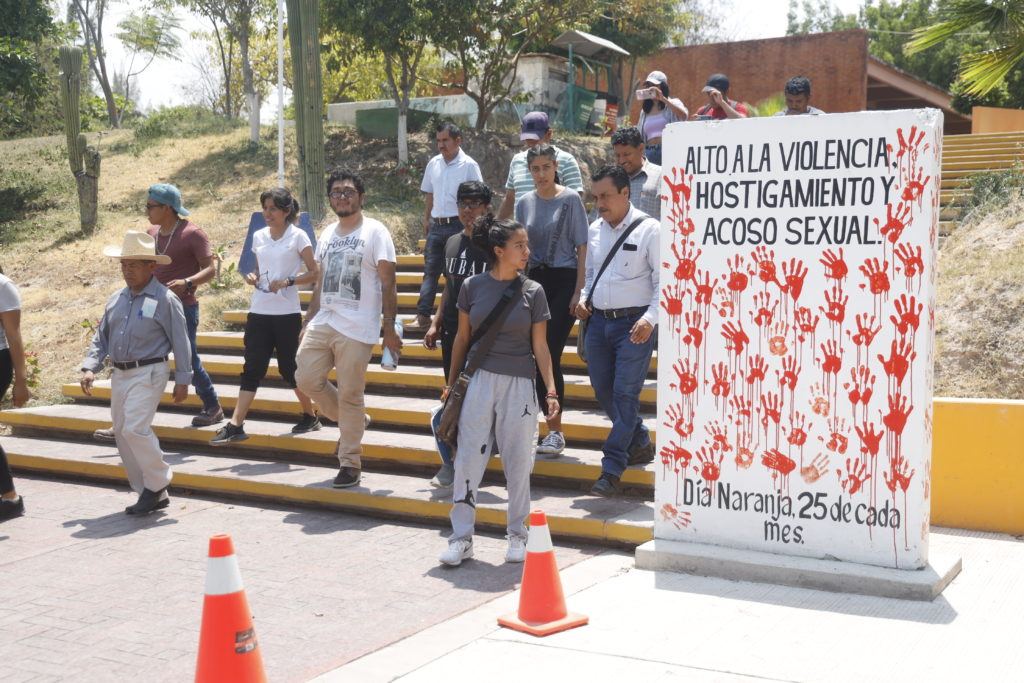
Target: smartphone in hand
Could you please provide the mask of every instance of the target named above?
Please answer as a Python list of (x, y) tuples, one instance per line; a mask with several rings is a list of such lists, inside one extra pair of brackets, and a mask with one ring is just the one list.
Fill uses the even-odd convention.
[(635, 97), (636, 95), (636, 99), (641, 100), (653, 99), (656, 97), (655, 92), (655, 88), (645, 88), (636, 90)]

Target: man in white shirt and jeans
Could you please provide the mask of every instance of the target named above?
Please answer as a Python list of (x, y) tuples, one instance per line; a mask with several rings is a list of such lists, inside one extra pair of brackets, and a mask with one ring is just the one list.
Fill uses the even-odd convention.
[[(338, 424), (340, 434), (337, 453), (341, 468), (333, 483), (335, 489), (358, 485), (361, 475), (361, 443), (365, 427), (365, 377), (374, 346), (380, 338), (383, 321), (383, 344), (397, 356), (403, 344), (394, 329), (397, 304), (395, 248), (390, 233), (382, 223), (362, 214), (365, 186), (360, 176), (346, 168), (332, 170), (327, 182), (330, 205), (339, 218), (321, 232), (314, 257), (321, 270), (304, 320), (295, 378), (298, 388), (315, 401), (323, 415)], [(337, 369), (337, 387), (327, 379), (331, 368)]]
[[(600, 217), (590, 225), (585, 284), (576, 313), (580, 319), (590, 319), (585, 340), (589, 375), (598, 401), (613, 423), (603, 447), (602, 473), (591, 489), (592, 494), (608, 497), (618, 492), (622, 473), (629, 466), (654, 461), (654, 447), (648, 431), (639, 416), (639, 397), (645, 381), (656, 339), (659, 294), (659, 222), (635, 208), (630, 202), (630, 179), (625, 169), (613, 163), (599, 168), (592, 176), (592, 190)], [(615, 253), (609, 265), (595, 284), (595, 279), (610, 250), (627, 228), (639, 219), (639, 223)], [(585, 303), (592, 291), (593, 295), (589, 309)]]
[(417, 306), (417, 318), (409, 327), (428, 328), (434, 311), (433, 306), (444, 257), (444, 249), (448, 239), (462, 230), (457, 203), (457, 190), (462, 181), (483, 181), (479, 165), (461, 149), (461, 131), (454, 123), (446, 122), (438, 126), (436, 133), (436, 142), (440, 153), (432, 158), (425, 168), (421, 189), (425, 194), (424, 234), (426, 239), (424, 254), (424, 274)]

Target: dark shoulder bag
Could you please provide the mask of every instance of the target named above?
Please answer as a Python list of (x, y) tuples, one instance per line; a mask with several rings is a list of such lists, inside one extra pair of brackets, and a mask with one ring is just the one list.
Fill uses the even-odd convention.
[[(585, 304), (587, 310), (592, 310), (592, 301), (598, 280), (610, 264), (611, 260), (624, 242), (634, 229), (649, 216), (644, 215), (633, 221), (625, 230), (612, 247), (601, 266), (591, 285)], [(577, 352), (581, 360), (586, 364), (587, 358), (585, 344), (586, 333), (590, 317), (578, 321)]]
[(492, 346), (504, 322), (522, 291), (525, 276), (519, 275), (504, 291), (501, 298), (471, 338), (467, 351), (469, 358), (464, 368), (450, 385), (442, 410), (437, 434), (440, 439), (453, 447), (457, 446), (458, 422), (470, 380)]

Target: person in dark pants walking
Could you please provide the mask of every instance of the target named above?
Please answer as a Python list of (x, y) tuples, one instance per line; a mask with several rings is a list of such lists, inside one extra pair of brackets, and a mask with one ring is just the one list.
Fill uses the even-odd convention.
[[(589, 374), (597, 399), (613, 425), (603, 445), (602, 472), (590, 491), (596, 495), (611, 496), (618, 490), (622, 473), (629, 466), (654, 461), (654, 447), (648, 431), (639, 416), (639, 397), (647, 375), (656, 338), (659, 293), (659, 222), (636, 209), (630, 202), (630, 177), (620, 165), (605, 165), (592, 176), (593, 189), (600, 218), (591, 223), (586, 266), (586, 283), (576, 313), (582, 319), (590, 318), (586, 339)], [(613, 245), (634, 221), (637, 225), (615, 253), (608, 267), (595, 283), (596, 276)], [(592, 291), (591, 307), (585, 304)]]
[[(559, 402), (564, 405), (564, 377), (561, 367), (561, 357), (569, 335), (576, 320), (575, 311), (584, 282), (588, 232), (585, 207), (577, 193), (559, 183), (557, 156), (554, 147), (542, 142), (527, 151), (527, 164), (536, 188), (522, 197), (515, 207), (515, 218), (527, 231), (531, 247), (529, 277), (543, 286), (552, 319), (548, 321), (546, 334)], [(548, 433), (537, 447), (537, 454), (553, 457), (560, 455), (565, 447), (561, 412), (547, 419)], [(538, 396), (543, 400), (543, 379), (537, 375)]]
[[(0, 399), (5, 395), (13, 380), (12, 400), (15, 407), (19, 407), (29, 400), (30, 394), (28, 390), (24, 347), (20, 327), (21, 309), (20, 296), (17, 288), (11, 280), (0, 271)], [(24, 514), (24, 499), (16, 492), (11, 471), (3, 448), (0, 445), (0, 521), (13, 518)]]

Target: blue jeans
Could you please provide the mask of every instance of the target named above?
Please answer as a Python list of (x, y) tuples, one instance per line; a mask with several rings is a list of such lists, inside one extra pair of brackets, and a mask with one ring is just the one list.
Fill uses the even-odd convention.
[(656, 338), (656, 328), (646, 342), (637, 345), (629, 340), (630, 330), (643, 313), (638, 313), (624, 318), (609, 320), (594, 314), (590, 319), (585, 342), (588, 356), (588, 372), (598, 401), (613, 425), (603, 446), (602, 471), (619, 477), (627, 467), (628, 449), (631, 445), (645, 446), (651, 442), (650, 436), (639, 415), (639, 396), (646, 379)]
[(199, 303), (192, 305), (183, 306), (192, 353), (191, 363), (192, 369), (192, 383), (196, 393), (201, 399), (205, 408), (213, 408), (219, 405), (219, 400), (210, 377), (202, 365), (197, 349), (197, 331), (199, 320)]
[(424, 252), (424, 275), (421, 286), (416, 312), (420, 315), (430, 317), (433, 313), (435, 296), (444, 261), (444, 249), (448, 239), (462, 230), (461, 224), (441, 225), (432, 221), (427, 237)]
[(662, 143), (657, 143), (657, 144), (645, 146), (645, 157), (651, 164), (660, 165), (662, 164)]

